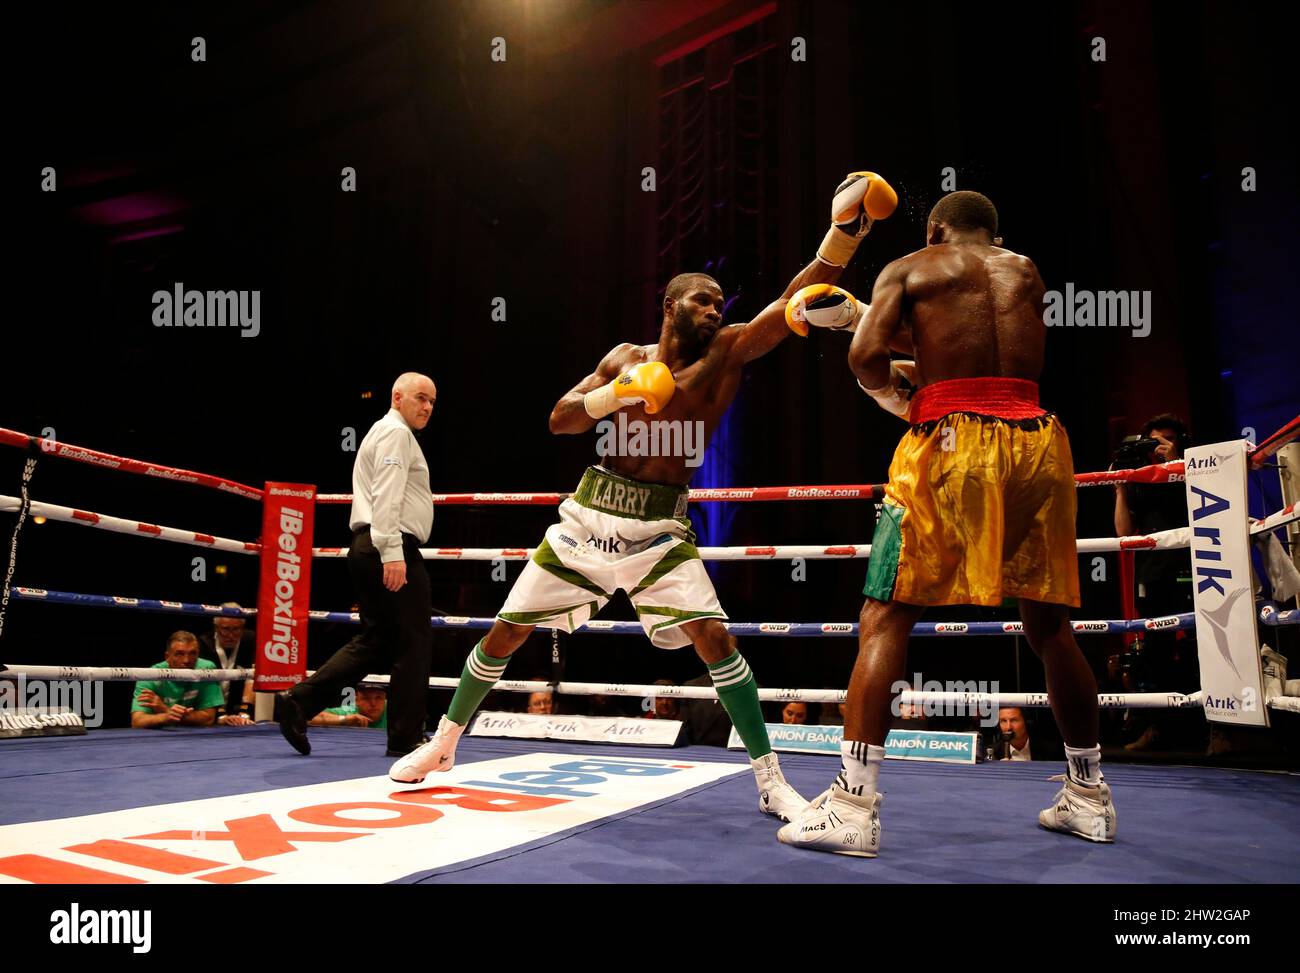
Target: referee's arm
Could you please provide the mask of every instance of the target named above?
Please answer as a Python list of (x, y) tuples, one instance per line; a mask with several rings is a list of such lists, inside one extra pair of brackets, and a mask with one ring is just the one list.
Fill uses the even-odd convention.
[(396, 592), (406, 583), (406, 569), (399, 520), (411, 458), (412, 437), (408, 429), (394, 429), (375, 443), (375, 458), (371, 478), (372, 505), (371, 538), (383, 564), (383, 584), (386, 589)]

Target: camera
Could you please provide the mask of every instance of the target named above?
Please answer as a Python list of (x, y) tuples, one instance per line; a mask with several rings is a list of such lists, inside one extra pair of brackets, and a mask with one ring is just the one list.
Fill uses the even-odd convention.
[(1115, 453), (1113, 468), (1117, 470), (1137, 468), (1151, 463), (1155, 449), (1161, 444), (1158, 439), (1133, 435), (1122, 440)]

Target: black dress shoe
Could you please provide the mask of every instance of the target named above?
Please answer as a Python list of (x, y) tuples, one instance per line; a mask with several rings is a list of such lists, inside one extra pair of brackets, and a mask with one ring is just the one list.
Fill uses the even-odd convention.
[(426, 734), (421, 740), (404, 748), (389, 747), (386, 751), (385, 756), (397, 758), (405, 756), (429, 741), (432, 738)]
[(278, 711), (277, 720), (283, 736), (297, 752), (303, 755), (310, 755), (311, 746), (307, 736), (307, 722), (301, 707), (288, 692), (281, 692), (277, 697)]

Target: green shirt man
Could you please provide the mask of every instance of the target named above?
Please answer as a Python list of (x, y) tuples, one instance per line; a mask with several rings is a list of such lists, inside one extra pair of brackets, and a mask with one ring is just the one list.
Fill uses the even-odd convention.
[[(135, 688), (131, 710), (131, 725), (135, 728), (159, 728), (167, 726), (211, 726), (217, 723), (218, 710), (225, 704), (219, 683), (164, 680), (139, 681)], [(150, 667), (156, 669), (216, 669), (211, 661), (198, 659), (199, 647), (197, 637), (186, 631), (178, 631), (169, 636), (164, 661)]]
[(329, 725), (362, 726), (387, 729), (386, 691), (381, 688), (362, 686), (356, 690), (355, 703), (325, 709), (309, 722), (313, 725)]

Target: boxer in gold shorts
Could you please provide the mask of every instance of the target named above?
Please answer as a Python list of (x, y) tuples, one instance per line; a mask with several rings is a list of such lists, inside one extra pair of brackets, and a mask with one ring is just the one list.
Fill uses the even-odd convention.
[[(849, 685), (840, 774), (830, 789), (778, 833), (781, 841), (798, 847), (871, 858), (880, 850), (880, 794), (877, 789), (895, 684), (904, 677), (908, 636), (927, 605), (994, 605), (1016, 597), (1027, 640), (1043, 662), (1052, 710), (1066, 743), (1067, 773), (1052, 806), (1038, 814), (1042, 827), (1105, 843), (1114, 840), (1116, 818), (1108, 787), (1101, 775), (1096, 682), (1070, 627), (1068, 608), (1079, 604), (1073, 465), (1068, 437), (1059, 419), (1039, 406), (1038, 387), (1046, 335), (1043, 312), (1044, 285), (1032, 260), (1001, 247), (995, 207), (980, 193), (956, 192), (941, 199), (928, 218), (926, 247), (888, 265), (877, 279), (870, 306), (853, 311), (817, 308), (793, 318), (837, 328), (852, 313), (855, 332), (848, 360), (861, 388), (882, 407), (912, 424), (895, 451), (871, 553), (860, 624), (859, 653)], [(823, 284), (815, 293), (794, 295), (790, 307), (854, 301), (847, 293)], [(914, 361), (890, 361), (890, 350), (914, 356)]]
[(1079, 587), (1075, 538), (1076, 493), (1069, 439), (1059, 419), (1039, 408), (1037, 383), (1017, 378), (982, 377), (944, 380), (918, 390), (910, 405), (912, 427), (895, 450), (875, 538), (864, 594), (875, 600), (922, 606), (962, 604), (996, 606), (1011, 597), (1078, 607)]

